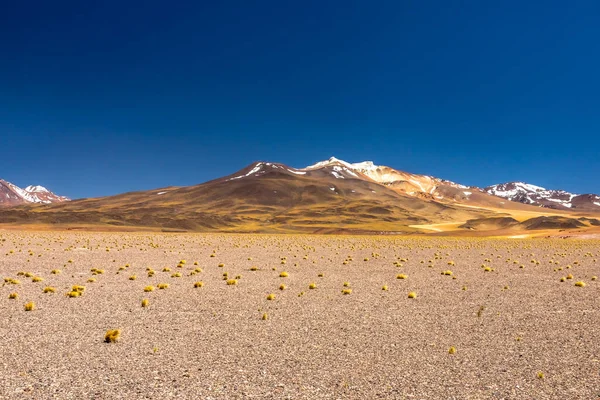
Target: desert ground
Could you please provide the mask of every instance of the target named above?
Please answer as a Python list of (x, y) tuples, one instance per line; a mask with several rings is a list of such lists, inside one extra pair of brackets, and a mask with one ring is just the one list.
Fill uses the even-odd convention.
[[(433, 237), (56, 232), (0, 231), (0, 399), (96, 398), (291, 399), (592, 399), (600, 397), (600, 280), (600, 240), (455, 238)], [(119, 329), (116, 342), (105, 342), (106, 332)]]

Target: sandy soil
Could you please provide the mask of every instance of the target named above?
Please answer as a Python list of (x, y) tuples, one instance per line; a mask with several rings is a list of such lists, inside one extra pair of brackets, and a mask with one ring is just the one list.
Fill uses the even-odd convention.
[[(0, 277), (18, 279), (21, 283), (0, 286), (0, 399), (88, 398), (297, 399), (590, 399), (600, 397), (600, 281), (591, 278), (600, 275), (600, 241), (547, 239), (508, 240), (433, 238), (102, 233), (64, 232), (0, 232)], [(104, 343), (106, 330), (121, 328), (120, 341)], [(87, 287), (80, 298), (65, 297), (75, 283)], [(145, 285), (170, 284), (168, 289), (144, 292)], [(227, 285), (222, 273), (241, 277), (236, 285)], [(38, 283), (18, 272), (28, 272), (44, 279)], [(35, 302), (34, 311), (24, 311), (25, 302)], [(46, 286), (56, 287), (56, 293), (42, 293)], [(91, 268), (103, 269), (105, 273), (93, 276)], [(342, 295), (345, 281), (353, 291)], [(204, 281), (204, 288), (193, 288), (196, 281)], [(140, 307), (143, 298), (151, 302), (147, 308)], [(147, 267), (154, 269), (154, 277), (147, 277)], [(586, 287), (575, 287), (575, 281), (585, 281)], [(418, 295), (414, 300), (407, 297), (412, 290)], [(283, 270), (290, 274), (285, 279), (278, 276)], [(574, 279), (559, 281), (570, 273)], [(204, 271), (191, 276), (196, 267)], [(440, 274), (451, 269), (453, 276)], [(178, 271), (183, 277), (170, 277)]]

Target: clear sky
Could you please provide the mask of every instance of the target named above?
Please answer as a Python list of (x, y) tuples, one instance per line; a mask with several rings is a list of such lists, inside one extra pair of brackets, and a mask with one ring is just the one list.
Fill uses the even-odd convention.
[(310, 1), (79, 1), (4, 1), (0, 15), (0, 177), (21, 186), (41, 184), (60, 194), (76, 198), (177, 185), (191, 185), (231, 173), (259, 159), (300, 167), (334, 156), (353, 162), (373, 159), (375, 163), (479, 186), (515, 180), (582, 193), (600, 191), (600, 1)]

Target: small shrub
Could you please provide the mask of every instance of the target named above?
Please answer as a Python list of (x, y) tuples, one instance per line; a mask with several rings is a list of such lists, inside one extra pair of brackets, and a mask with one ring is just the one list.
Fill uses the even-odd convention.
[(286, 289), (288, 287), (284, 284), (282, 284), (279, 286), (279, 290), (283, 290), (282, 291)]
[(107, 343), (113, 343), (118, 341), (120, 337), (121, 332), (119, 329), (116, 329), (112, 330), (108, 330), (105, 335), (104, 341)]
[(18, 298), (18, 294), (16, 293), (10, 293), (8, 297), (10, 299), (16, 299)]
[(456, 349), (453, 345), (452, 347), (450, 347), (448, 352), (450, 353), (448, 354), (455, 354), (457, 350)]
[(194, 283), (194, 288), (200, 288), (204, 286), (204, 282), (200, 281)]
[(145, 308), (148, 307), (149, 303), (149, 300), (147, 299), (143, 299), (141, 303), (141, 307)]
[(48, 286), (43, 289), (43, 293), (55, 293), (56, 291), (57, 290), (53, 287)]
[(309, 289), (316, 289), (317, 287), (318, 286), (314, 283), (310, 283), (309, 285)]
[(274, 300), (276, 296), (274, 296), (276, 295), (272, 293), (270, 294), (265, 298), (268, 300)]
[(405, 274), (399, 274), (395, 277), (398, 279), (402, 279), (403, 280), (407, 279), (407, 275)]
[(228, 279), (226, 282), (227, 285), (237, 285), (238, 281), (235, 279)]
[(154, 286), (150, 285), (148, 287), (147, 285), (144, 289), (144, 292), (149, 292), (154, 291), (155, 287), (154, 289)]
[(24, 307), (25, 311), (31, 311), (35, 309), (35, 303), (33, 302), (27, 302)]
[(408, 294), (408, 298), (415, 299), (417, 296), (416, 292), (409, 292)]
[(578, 287), (584, 287), (586, 286), (585, 282), (581, 281), (579, 281), (574, 284), (574, 285)]
[(288, 273), (284, 271), (285, 272), (281, 272), (279, 275), (279, 277), (280, 277), (284, 278), (289, 276), (289, 274)]
[(158, 289), (167, 289), (169, 286), (169, 284), (165, 283), (159, 283), (157, 286)]
[(40, 282), (44, 280), (44, 279), (38, 276), (36, 276), (32, 278), (32, 282)]
[(383, 285), (382, 288), (383, 291), (388, 291), (389, 289), (387, 285)]
[(344, 289), (341, 290), (343, 291), (341, 291), (343, 295), (348, 295), (352, 293), (352, 289), (348, 288)]

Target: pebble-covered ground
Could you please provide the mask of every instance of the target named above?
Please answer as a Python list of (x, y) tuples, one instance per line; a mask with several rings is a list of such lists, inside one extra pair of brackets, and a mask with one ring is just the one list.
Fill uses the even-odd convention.
[[(600, 240), (518, 240), (328, 236), (293, 236), (196, 234), (130, 234), (67, 232), (0, 232), (0, 399), (96, 398), (283, 399), (588, 399), (600, 398), (600, 280)], [(119, 329), (116, 342), (105, 342), (107, 330)]]

